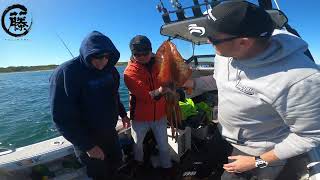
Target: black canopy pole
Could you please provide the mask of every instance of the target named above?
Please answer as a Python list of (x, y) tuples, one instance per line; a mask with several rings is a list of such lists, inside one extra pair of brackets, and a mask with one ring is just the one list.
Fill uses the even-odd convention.
[[(266, 10), (274, 9), (272, 7), (272, 1), (270, 0), (258, 0), (259, 4), (259, 6), (265, 9)], [(285, 25), (286, 30), (291, 33), (299, 37), (301, 37), (298, 32), (287, 23)], [(314, 59), (309, 49), (308, 49), (305, 51), (305, 55), (309, 57), (313, 62), (314, 60)]]

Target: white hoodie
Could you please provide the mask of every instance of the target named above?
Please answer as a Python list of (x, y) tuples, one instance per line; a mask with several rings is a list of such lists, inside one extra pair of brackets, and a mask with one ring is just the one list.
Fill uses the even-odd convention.
[(253, 58), (245, 60), (238, 60), (231, 58), (216, 56), (215, 61), (215, 70), (214, 79), (209, 76), (195, 79), (196, 89), (201, 90), (209, 90), (217, 87), (218, 91), (219, 111), (218, 109), (219, 122), (221, 125), (221, 134), (233, 145), (240, 150), (249, 154), (257, 156), (274, 149), (276, 156), (280, 159), (286, 159), (306, 152), (320, 143), (320, 71), (316, 64), (303, 54), (307, 48), (307, 44), (301, 39), (291, 34), (276, 30), (271, 38), (271, 44), (267, 50)]

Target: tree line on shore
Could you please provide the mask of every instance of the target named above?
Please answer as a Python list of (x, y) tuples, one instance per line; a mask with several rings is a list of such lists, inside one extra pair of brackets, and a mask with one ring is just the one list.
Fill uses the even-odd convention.
[[(34, 71), (37, 71), (50, 70), (54, 69), (59, 65), (41, 65), (37, 66), (13, 66), (5, 67), (0, 67), (0, 73), (4, 73), (17, 72)], [(115, 65), (118, 66), (123, 66), (127, 65), (127, 62), (119, 62)]]

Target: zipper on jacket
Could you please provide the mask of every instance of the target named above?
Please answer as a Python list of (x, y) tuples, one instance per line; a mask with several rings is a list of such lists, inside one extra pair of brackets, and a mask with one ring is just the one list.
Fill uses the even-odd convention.
[(230, 81), (230, 64), (233, 59), (231, 56), (229, 59), (228, 57), (228, 81)]
[[(152, 67), (150, 70), (148, 69), (149, 74), (150, 72), (151, 80), (151, 88), (153, 91), (155, 87), (154, 86), (153, 78), (152, 73)], [(154, 104), (154, 112), (153, 110), (154, 114), (154, 117), (153, 121), (155, 121), (156, 113), (156, 102), (152, 103)]]

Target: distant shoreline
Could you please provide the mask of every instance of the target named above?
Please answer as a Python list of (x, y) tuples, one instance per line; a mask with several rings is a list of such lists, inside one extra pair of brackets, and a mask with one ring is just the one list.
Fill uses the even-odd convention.
[[(44, 71), (51, 70), (55, 69), (58, 65), (42, 65), (38, 66), (10, 66), (5, 68), (1, 67), (0, 68), (0, 73), (6, 73), (17, 72), (21, 72), (38, 71)], [(118, 66), (123, 66), (127, 65), (127, 62), (119, 62), (115, 65)]]

